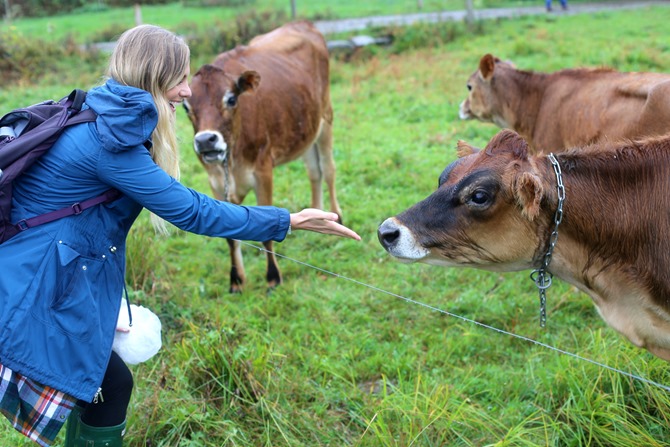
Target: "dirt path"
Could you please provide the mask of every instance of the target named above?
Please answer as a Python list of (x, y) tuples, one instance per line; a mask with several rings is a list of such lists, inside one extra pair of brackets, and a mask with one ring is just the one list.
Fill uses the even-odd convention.
[[(546, 14), (563, 15), (571, 15), (596, 12), (606, 10), (619, 10), (643, 8), (654, 6), (670, 6), (670, 2), (666, 0), (625, 2), (617, 2), (578, 4), (573, 5), (568, 2), (568, 10), (562, 11), (560, 7), (554, 8), (554, 12), (546, 12), (543, 0), (537, 0), (538, 6), (508, 8), (474, 9), (474, 19), (478, 20)], [(328, 21), (314, 21), (316, 27), (324, 34), (352, 31), (364, 30), (370, 27), (381, 27), (395, 25), (408, 25), (419, 22), (433, 23), (443, 21), (461, 21), (465, 20), (467, 12), (463, 10), (432, 13), (422, 13), (403, 15), (392, 15)]]

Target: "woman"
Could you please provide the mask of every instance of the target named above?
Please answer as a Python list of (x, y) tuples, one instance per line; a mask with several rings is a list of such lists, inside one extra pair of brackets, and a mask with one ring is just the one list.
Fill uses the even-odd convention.
[(123, 193), (118, 200), (86, 210), (79, 215), (68, 217), (23, 231), (0, 246), (0, 409), (17, 429), (44, 447), (50, 445), (72, 411), (66, 435), (66, 446), (93, 445), (120, 446), (132, 387), (132, 375), (121, 359), (111, 350), (124, 284), (126, 236), (143, 206), (152, 212), (152, 222), (158, 231), (165, 232), (165, 220), (186, 231), (204, 235), (247, 240), (283, 240), (292, 227), (361, 240), (355, 232), (337, 223), (336, 214), (310, 209), (293, 214), (276, 207), (245, 207), (217, 201), (179, 184), (178, 150), (174, 125), (176, 106), (191, 94), (188, 82), (190, 51), (181, 38), (159, 27), (142, 25), (123, 33), (110, 59), (107, 82), (90, 90), (85, 103), (98, 114), (96, 122), (77, 125), (67, 129), (50, 151), (14, 183), (12, 217), (13, 222), (67, 206), (99, 195), (112, 187)]

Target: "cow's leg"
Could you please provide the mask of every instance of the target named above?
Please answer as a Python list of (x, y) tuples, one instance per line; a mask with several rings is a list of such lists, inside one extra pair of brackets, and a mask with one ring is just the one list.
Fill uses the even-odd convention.
[[(230, 251), (231, 260), (230, 279), (230, 293), (241, 293), (246, 282), (246, 277), (244, 264), (241, 245), (239, 240), (227, 239)], [(251, 188), (249, 184), (243, 181), (243, 178), (233, 176), (232, 180), (228, 186), (229, 190), (229, 194), (228, 198), (230, 202), (238, 205), (242, 203)]]
[[(272, 205), (273, 179), (272, 175), (272, 159), (264, 160), (260, 165), (256, 166), (255, 173), (256, 185), (255, 190), (257, 201), (257, 205), (262, 206), (267, 206)], [(273, 249), (273, 240), (263, 242), (266, 253), (267, 263), (266, 278), (269, 291), (277, 287), (282, 281), (281, 275)]]
[[(316, 142), (316, 152), (318, 153), (319, 169), (322, 174), (328, 189), (330, 201), (330, 210), (338, 214), (340, 223), (342, 222), (342, 212), (337, 197), (335, 184), (336, 170), (333, 155), (333, 145), (332, 124), (322, 120), (322, 124), (321, 131)], [(321, 184), (318, 189), (321, 190)]]
[(230, 293), (240, 293), (243, 289), (246, 279), (242, 254), (241, 249), (241, 245), (238, 240), (227, 239), (230, 251), (231, 259), (230, 282)]
[[(246, 193), (242, 188), (236, 186), (241, 184), (235, 181), (231, 178), (226, 179), (226, 174), (222, 164), (217, 163), (213, 164), (203, 164), (208, 174), (209, 183), (215, 198), (221, 201), (227, 201), (238, 204), (242, 202)], [(231, 265), (230, 272), (230, 293), (240, 293), (243, 289), (246, 279), (245, 271), (241, 249), (239, 241), (227, 239), (230, 252)]]
[(311, 208), (323, 209), (322, 175), (318, 151), (316, 141), (304, 154), (302, 157), (305, 163), (310, 183), (311, 195)]

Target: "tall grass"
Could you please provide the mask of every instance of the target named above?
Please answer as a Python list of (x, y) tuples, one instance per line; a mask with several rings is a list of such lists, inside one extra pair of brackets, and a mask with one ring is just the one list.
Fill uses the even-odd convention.
[[(427, 47), (379, 48), (349, 62), (333, 57), (331, 65), (339, 196), (346, 223), (364, 237), (361, 243), (298, 231), (276, 247), (285, 282), (269, 296), (264, 283), (265, 254), (247, 244), (243, 248), (250, 283), (242, 294), (228, 295), (229, 254), (225, 241), (174, 231), (170, 238), (154, 237), (145, 214), (130, 233), (128, 278), (133, 300), (156, 311), (163, 322), (164, 348), (149, 362), (132, 367), (136, 381), (126, 440), (127, 446), (376, 446), (497, 446), (665, 446), (670, 438), (670, 395), (665, 389), (617, 370), (661, 384), (670, 384), (667, 363), (635, 348), (602, 322), (589, 298), (559, 280), (548, 291), (548, 327), (538, 326), (538, 293), (527, 272), (503, 274), (398, 263), (389, 258), (376, 240), (378, 223), (431, 193), (444, 166), (454, 158), (458, 138), (482, 146), (499, 130), (491, 124), (458, 121), (458, 105), (466, 95), (465, 81), (487, 51), (526, 69), (550, 71), (565, 67), (606, 65), (622, 70), (669, 71), (670, 7), (578, 16), (524, 18), (484, 22), (475, 35), (459, 27), (450, 39)], [(305, 167), (296, 162), (275, 169), (275, 204), (297, 211), (310, 203)], [(182, 141), (183, 183), (208, 192), (207, 178), (192, 152), (192, 131), (182, 110), (178, 112), (178, 131)], [(72, 85), (3, 86), (0, 95), (6, 108), (23, 104), (27, 97), (53, 96), (53, 92), (68, 91)], [(24, 446), (30, 444), (1, 424), (0, 445)], [(472, 321), (522, 336), (579, 356), (575, 357), (477, 324)], [(426, 36), (425, 28), (405, 30), (406, 36)], [(433, 35), (447, 34), (438, 26)], [(204, 61), (213, 55), (195, 54)]]

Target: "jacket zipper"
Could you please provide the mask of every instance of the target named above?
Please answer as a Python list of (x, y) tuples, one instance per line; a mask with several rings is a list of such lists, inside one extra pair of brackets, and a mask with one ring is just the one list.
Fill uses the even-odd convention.
[(102, 389), (100, 386), (96, 392), (96, 393), (94, 396), (92, 403), (97, 404), (99, 399), (100, 402), (104, 402), (104, 398), (102, 394)]

